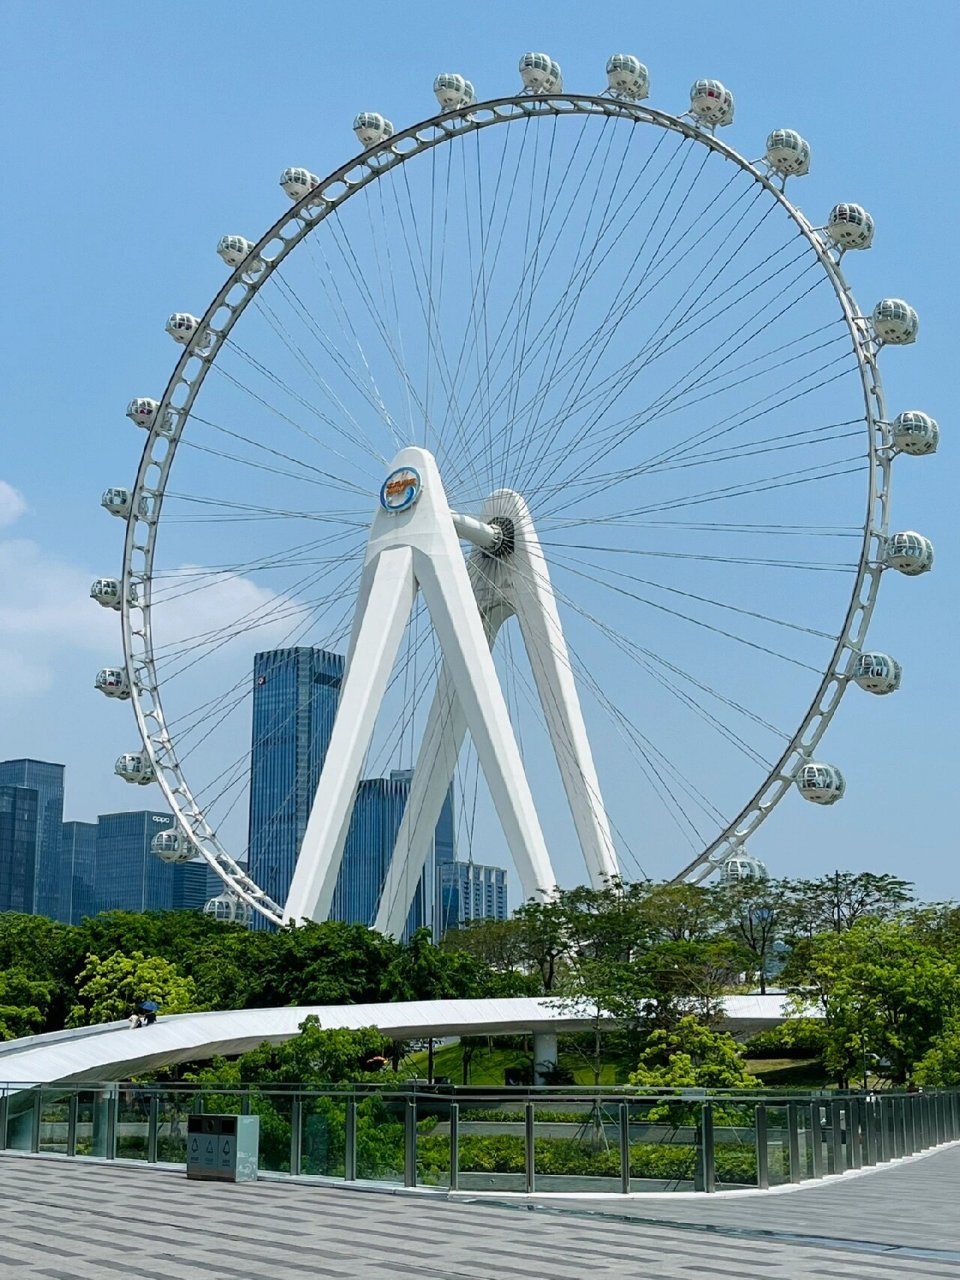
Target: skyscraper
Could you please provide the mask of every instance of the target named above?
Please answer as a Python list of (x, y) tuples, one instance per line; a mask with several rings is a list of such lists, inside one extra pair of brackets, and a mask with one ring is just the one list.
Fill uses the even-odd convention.
[(38, 823), (39, 796), (36, 789), (12, 785), (0, 785), (0, 911), (32, 913), (39, 842)]
[(173, 865), (162, 862), (151, 850), (153, 836), (173, 826), (173, 819), (169, 813), (139, 811), (100, 815), (98, 822), (93, 913), (109, 910), (148, 911), (154, 910), (201, 909), (206, 899), (207, 865), (203, 860)]
[(433, 924), (434, 939), (439, 940), (449, 929), (455, 929), (475, 920), (484, 919), (506, 920), (508, 915), (506, 872), (503, 868), (472, 863), (451, 861), (437, 866), (435, 905)]
[[(248, 855), (250, 876), (280, 906), (285, 902), (335, 718), (344, 664), (343, 656), (315, 648), (297, 647), (257, 653), (254, 660), (254, 673)], [(266, 927), (258, 914), (254, 927)]]
[(98, 822), (66, 821), (62, 826), (60, 853), (61, 872), (60, 895), (59, 899), (61, 919), (70, 924), (77, 924), (86, 916), (95, 914), (95, 877)]
[[(249, 843), (249, 867), (251, 878), (281, 906), (285, 902), (333, 728), (345, 664), (342, 655), (318, 649), (290, 648), (256, 654), (254, 664)], [(333, 919), (372, 925), (409, 790), (411, 771), (396, 771), (388, 778), (363, 780), (359, 786), (330, 914)], [(433, 921), (434, 862), (454, 859), (453, 795), (448, 795), (436, 831), (434, 846), (418, 884), (407, 924), (407, 932)], [(258, 915), (253, 927), (268, 927)]]
[(64, 765), (25, 758), (0, 762), (0, 785), (33, 788), (38, 792), (37, 824), (38, 828), (37, 864), (33, 884), (33, 899), (27, 910), (56, 919), (66, 919), (60, 910), (59, 891), (62, 875), (60, 864), (60, 842), (63, 817)]

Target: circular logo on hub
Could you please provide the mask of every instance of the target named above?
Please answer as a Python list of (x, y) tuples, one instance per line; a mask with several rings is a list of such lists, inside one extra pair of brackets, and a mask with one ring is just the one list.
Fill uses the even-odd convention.
[(383, 509), (391, 513), (400, 513), (412, 508), (420, 495), (422, 484), (419, 472), (413, 467), (403, 467), (392, 472), (385, 480), (380, 491), (380, 502)]

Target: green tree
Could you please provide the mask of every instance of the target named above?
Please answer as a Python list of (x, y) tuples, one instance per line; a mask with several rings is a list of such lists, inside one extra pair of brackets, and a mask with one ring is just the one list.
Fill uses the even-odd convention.
[(933, 1037), (930, 1046), (916, 1065), (913, 1074), (913, 1080), (921, 1086), (933, 1088), (957, 1088), (960, 1084), (960, 1015), (956, 1014), (947, 1019), (939, 1033)]
[(782, 882), (754, 877), (748, 877), (718, 887), (715, 891), (727, 934), (749, 953), (758, 976), (761, 995), (766, 993), (766, 974), (769, 957), (774, 943), (783, 931), (791, 903), (790, 891)]
[(398, 1001), (472, 997), (493, 994), (493, 976), (482, 962), (465, 952), (447, 951), (433, 944), (429, 930), (425, 928), (416, 931), (407, 943), (400, 948), (383, 976), (383, 998)]
[(128, 956), (118, 950), (103, 959), (89, 954), (77, 980), (77, 1002), (70, 1013), (67, 1026), (92, 1025), (126, 1018), (142, 1001), (151, 1000), (159, 1004), (162, 1014), (187, 1012), (197, 1008), (195, 983), (192, 978), (182, 976), (176, 966), (161, 957), (147, 956), (138, 951)]
[(782, 883), (788, 894), (789, 904), (784, 923), (792, 937), (811, 937), (826, 931), (841, 932), (852, 927), (865, 918), (888, 920), (898, 916), (912, 901), (912, 883), (891, 875), (862, 872), (837, 872), (815, 879), (787, 880)]
[(679, 943), (705, 941), (714, 936), (721, 923), (722, 915), (716, 892), (711, 888), (680, 881), (646, 885), (640, 916), (646, 923), (651, 941), (674, 942)]
[(636, 1069), (628, 1078), (632, 1085), (656, 1087), (723, 1089), (730, 1088), (756, 1088), (761, 1082), (746, 1068), (739, 1046), (728, 1033), (715, 1031), (691, 1015), (685, 1015), (670, 1029), (659, 1029), (651, 1033)]
[(17, 967), (0, 971), (0, 1041), (33, 1034), (43, 1029), (55, 986), (52, 980), (35, 980), (21, 968)]

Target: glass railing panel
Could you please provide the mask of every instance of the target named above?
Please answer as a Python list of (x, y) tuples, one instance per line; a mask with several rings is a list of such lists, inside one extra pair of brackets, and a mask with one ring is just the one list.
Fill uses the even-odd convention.
[[(249, 1113), (259, 1116), (259, 1167), (262, 1171), (289, 1174), (291, 1170), (291, 1141), (294, 1095), (288, 1092), (251, 1091), (249, 1095)], [(208, 1113), (239, 1114), (241, 1110), (240, 1099), (234, 1099), (234, 1106), (220, 1112), (219, 1108), (214, 1108), (205, 1096), (203, 1109)]]
[(417, 1184), (429, 1187), (450, 1188), (451, 1132), (451, 1098), (443, 1094), (433, 1094), (428, 1091), (417, 1096), (416, 1103), (417, 1148), (416, 1157), (416, 1174)]
[(150, 1091), (130, 1084), (120, 1085), (117, 1100), (116, 1148), (116, 1157), (122, 1159), (148, 1160), (149, 1145)]
[(715, 1186), (717, 1190), (727, 1190), (757, 1186), (757, 1162), (755, 1116), (756, 1103), (752, 1100), (731, 1099), (716, 1100), (713, 1105)]
[(471, 1097), (460, 1099), (459, 1128), (459, 1186), (461, 1190), (525, 1191), (526, 1183), (524, 1098), (506, 1101), (494, 1098)]
[(628, 1104), (628, 1133), (630, 1160), (630, 1191), (667, 1191), (694, 1190), (697, 1180), (698, 1160), (699, 1102), (669, 1097), (631, 1100)]
[(404, 1143), (406, 1100), (404, 1096), (391, 1094), (358, 1094), (357, 1109), (357, 1179), (402, 1184), (404, 1180)]
[(156, 1158), (159, 1163), (185, 1164), (187, 1148), (187, 1121), (193, 1109), (193, 1092), (184, 1090), (171, 1091), (160, 1091), (156, 1093), (157, 1130), (156, 1135)]
[(11, 1091), (7, 1099), (6, 1149), (18, 1151), (30, 1151), (32, 1148), (35, 1100), (36, 1094), (35, 1090)]
[(536, 1190), (546, 1192), (619, 1192), (621, 1187), (620, 1129), (618, 1099), (598, 1097), (534, 1101), (534, 1138)]
[(787, 1105), (767, 1104), (767, 1164), (769, 1184), (772, 1187), (790, 1182), (789, 1130), (788, 1125), (788, 1112)]
[(68, 1139), (71, 1091), (53, 1090), (44, 1089), (41, 1094), (41, 1106), (38, 1150), (45, 1153), (68, 1154)]
[(110, 1114), (112, 1091), (108, 1089), (81, 1089), (77, 1093), (76, 1154), (80, 1157), (106, 1158), (110, 1154), (108, 1150)]
[(301, 1174), (341, 1179), (345, 1177), (346, 1123), (347, 1102), (343, 1095), (308, 1095), (301, 1098), (300, 1115), (301, 1132), (300, 1143), (300, 1170)]

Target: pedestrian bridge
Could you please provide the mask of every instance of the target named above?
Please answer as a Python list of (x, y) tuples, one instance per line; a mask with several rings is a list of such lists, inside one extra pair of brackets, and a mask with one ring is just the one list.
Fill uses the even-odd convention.
[[(169, 1015), (148, 1026), (134, 1029), (122, 1021), (22, 1038), (0, 1044), (0, 1084), (34, 1084), (122, 1080), (168, 1065), (243, 1054), (266, 1042), (277, 1045), (295, 1036), (306, 1017), (316, 1015), (322, 1028), (353, 1030), (373, 1026), (393, 1040), (517, 1034), (532, 1034), (536, 1062), (555, 1062), (557, 1034), (591, 1029), (595, 1023), (591, 1007), (569, 1000), (523, 997), (270, 1008)], [(727, 996), (722, 1026), (740, 1038), (776, 1025), (788, 1016), (784, 994)]]

